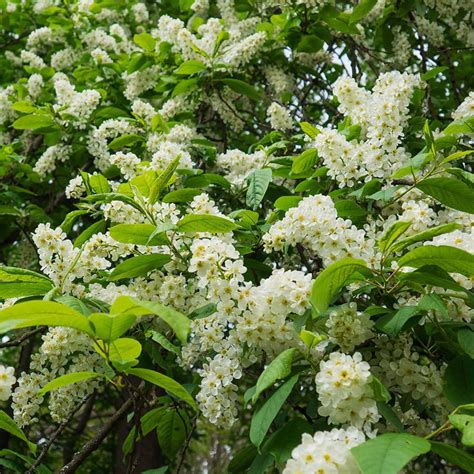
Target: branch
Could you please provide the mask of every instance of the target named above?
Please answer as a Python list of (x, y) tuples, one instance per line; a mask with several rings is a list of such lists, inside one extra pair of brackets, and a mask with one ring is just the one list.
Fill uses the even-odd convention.
[(67, 474), (75, 472), (79, 467), (92, 452), (99, 448), (102, 442), (120, 419), (126, 414), (133, 403), (132, 398), (129, 398), (99, 431), (93, 439), (92, 439), (83, 446), (82, 450), (75, 454), (72, 460), (58, 471), (58, 474)]
[(0, 343), (0, 349), (2, 348), (11, 347), (15, 347), (21, 345), (24, 341), (37, 334), (38, 333), (42, 332), (44, 328), (40, 327), (42, 328), (37, 328), (24, 334), (17, 338), (3, 343)]
[(68, 416), (58, 427), (53, 433), (43, 447), (41, 453), (35, 461), (31, 466), (24, 474), (33, 474), (38, 466), (39, 466), (51, 447), (55, 440), (68, 425), (74, 416), (88, 399), (92, 398), (92, 394), (88, 397), (84, 398), (81, 402)]

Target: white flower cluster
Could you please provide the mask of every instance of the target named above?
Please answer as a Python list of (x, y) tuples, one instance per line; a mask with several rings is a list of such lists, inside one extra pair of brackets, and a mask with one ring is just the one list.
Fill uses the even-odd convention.
[(433, 407), (441, 415), (446, 414), (448, 403), (442, 392), (442, 379), (444, 367), (439, 368), (431, 361), (413, 349), (413, 340), (407, 336), (401, 336), (397, 341), (390, 340), (385, 336), (381, 336), (376, 342), (376, 350), (375, 357), (371, 362), (372, 369), (375, 375), (381, 379), (387, 389), (400, 394), (409, 396), (416, 401), (421, 400), (426, 406)]
[(100, 93), (95, 90), (84, 90), (80, 92), (75, 91), (75, 88), (62, 73), (57, 73), (55, 77), (57, 77), (54, 83), (57, 103), (53, 107), (55, 112), (59, 114), (63, 119), (63, 123), (71, 123), (77, 128), (82, 129), (86, 128), (91, 115), (100, 102), (101, 98)]
[(453, 113), (451, 117), (455, 120), (459, 120), (466, 119), (470, 117), (474, 116), (474, 91), (469, 93), (469, 94)]
[(277, 103), (273, 102), (267, 110), (267, 117), (269, 118), (270, 124), (273, 129), (283, 131), (292, 128), (292, 119), (290, 114), (288, 110)]
[(352, 474), (359, 472), (354, 458), (350, 451), (352, 448), (357, 446), (365, 441), (365, 434), (352, 426), (346, 429), (334, 429), (330, 431), (316, 432), (313, 437), (305, 432), (302, 437), (302, 443), (292, 450), (292, 457), (287, 462), (282, 474), (307, 474), (311, 473)]
[(330, 341), (339, 345), (342, 351), (348, 353), (353, 351), (355, 347), (372, 338), (374, 334), (372, 330), (374, 324), (368, 316), (357, 311), (357, 306), (354, 302), (341, 306), (330, 312), (326, 325)]
[(375, 246), (373, 240), (366, 238), (365, 231), (356, 228), (350, 221), (337, 217), (337, 212), (330, 197), (322, 195), (314, 195), (305, 198), (294, 208), (288, 210), (283, 219), (274, 224), (263, 238), (265, 246), (268, 251), (275, 250), (282, 250), (286, 244), (294, 246), (300, 243), (320, 257), (326, 266), (346, 256), (372, 261)]
[(349, 141), (335, 129), (325, 128), (316, 137), (313, 145), (329, 169), (328, 174), (342, 185), (351, 187), (361, 179), (367, 181), (373, 178), (388, 178), (407, 161), (409, 156), (401, 145), (404, 127), (408, 119), (408, 108), (414, 89), (422, 85), (419, 76), (406, 73), (390, 72), (379, 76), (371, 93), (364, 89), (358, 87), (354, 79), (347, 77), (339, 78), (334, 85), (334, 92), (340, 103), (338, 110), (351, 118), (353, 123), (361, 126), (361, 141)]
[(356, 351), (352, 356), (337, 352), (332, 352), (327, 361), (320, 362), (320, 370), (316, 376), (316, 387), (321, 405), (317, 412), (323, 416), (327, 416), (330, 423), (335, 424), (343, 424), (347, 423), (355, 427), (369, 432), (372, 425), (377, 422), (380, 417), (373, 396), (373, 391), (370, 384), (371, 380), (370, 365), (362, 360), (362, 355)]
[[(39, 389), (53, 379), (67, 373), (92, 370), (101, 371), (103, 366), (102, 359), (93, 349), (93, 342), (88, 336), (79, 331), (66, 328), (52, 328), (42, 337), (43, 342), (39, 350), (32, 356), (30, 372), (23, 372), (18, 380), (18, 385), (13, 394), (13, 401), (12, 405), (15, 421), (21, 426), (26, 426), (36, 421), (35, 417), (43, 401), (43, 397), (38, 396)], [(100, 385), (97, 379), (93, 379), (65, 386), (50, 393), (49, 408), (52, 419), (57, 422), (63, 421), (76, 405)]]
[(56, 169), (57, 162), (64, 162), (68, 160), (70, 156), (71, 152), (71, 147), (68, 145), (59, 144), (48, 147), (35, 164), (33, 170), (37, 173), (43, 178)]
[(16, 382), (16, 378), (14, 375), (15, 370), (14, 367), (8, 367), (0, 364), (0, 401), (5, 401), (9, 399), (11, 395), (11, 391), (12, 387)]
[(262, 150), (249, 154), (237, 149), (233, 149), (218, 155), (216, 163), (219, 168), (225, 171), (225, 176), (233, 185), (240, 186), (244, 184), (247, 178), (254, 170), (262, 167), (266, 162), (267, 158), (266, 153)]

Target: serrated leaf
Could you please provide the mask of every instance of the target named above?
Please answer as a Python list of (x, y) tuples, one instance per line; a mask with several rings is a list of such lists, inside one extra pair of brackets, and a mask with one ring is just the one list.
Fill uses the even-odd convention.
[(0, 298), (9, 298), (42, 295), (47, 293), (53, 288), (53, 284), (49, 278), (33, 271), (14, 267), (0, 266)]
[(278, 380), (284, 379), (290, 374), (294, 355), (297, 350), (294, 348), (290, 348), (281, 353), (268, 365), (260, 375), (257, 381), (255, 393), (252, 398), (253, 403), (255, 403), (261, 393), (272, 385)]
[(159, 386), (171, 394), (181, 399), (188, 404), (194, 409), (198, 409), (195, 402), (187, 390), (180, 384), (178, 382), (167, 376), (152, 370), (141, 368), (128, 369), (128, 373), (136, 376), (155, 385)]
[(236, 224), (229, 220), (229, 219), (213, 215), (205, 214), (188, 214), (177, 223), (177, 227), (180, 232), (193, 232), (220, 233), (231, 232), (237, 228)]
[(126, 278), (134, 278), (140, 276), (145, 275), (151, 271), (162, 267), (171, 261), (171, 256), (164, 254), (151, 254), (147, 255), (141, 255), (132, 257), (124, 261), (117, 265), (110, 275), (109, 278), (110, 281), (115, 281)]
[(37, 447), (36, 445), (28, 440), (23, 432), (9, 415), (8, 415), (2, 410), (0, 410), (0, 429), (5, 431), (26, 443), (29, 449), (34, 453), (36, 453)]
[(474, 188), (468, 185), (462, 181), (457, 179), (445, 177), (436, 177), (421, 181), (416, 187), (422, 191), (445, 205), (454, 209), (473, 214), (474, 212)]
[(422, 454), (429, 452), (431, 447), (429, 442), (425, 439), (404, 433), (387, 433), (369, 440), (351, 449), (351, 451), (360, 469), (362, 474), (398, 474), (407, 463)]
[(399, 267), (411, 267), (418, 268), (429, 265), (434, 265), (439, 267), (447, 272), (454, 273), (459, 273), (469, 277), (474, 275), (474, 256), (468, 252), (451, 246), (434, 246), (426, 245), (412, 250), (401, 257), (398, 261)]
[(66, 374), (56, 378), (44, 385), (38, 393), (38, 396), (43, 396), (47, 393), (58, 389), (62, 387), (76, 383), (93, 378), (103, 377), (103, 375), (96, 372), (85, 371), (83, 372), (75, 372)]
[(351, 258), (345, 258), (332, 264), (320, 273), (314, 282), (312, 288), (310, 300), (314, 310), (317, 315), (324, 313), (332, 301), (354, 273), (359, 270), (367, 268), (364, 261)]
[(253, 209), (257, 209), (259, 205), (262, 201), (264, 197), (272, 178), (272, 170), (268, 168), (264, 168), (262, 169), (258, 169), (251, 173), (248, 179), (248, 187), (246, 197), (246, 205)]

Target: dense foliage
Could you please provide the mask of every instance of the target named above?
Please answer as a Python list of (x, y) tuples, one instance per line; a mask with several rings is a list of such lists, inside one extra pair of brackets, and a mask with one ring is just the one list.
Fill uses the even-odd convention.
[(474, 135), (474, 93), (469, 92), (474, 71), (473, 0), (368, 0), (335, 2), (326, 0), (0, 0), (0, 261), (0, 471), (19, 473), (172, 473), (355, 473), (370, 474), (474, 472), (474, 295), (472, 139)]

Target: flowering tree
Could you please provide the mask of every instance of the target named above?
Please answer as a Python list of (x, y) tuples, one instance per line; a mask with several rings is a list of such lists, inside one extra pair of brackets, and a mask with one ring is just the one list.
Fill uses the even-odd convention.
[(0, 269), (0, 464), (7, 472), (202, 473), (323, 473), (474, 472), (474, 415), (473, 248), (474, 181), (470, 143), (474, 134), (473, 57), (472, 0), (370, 0), (332, 2), (323, 0), (1, 0), (0, 115), (0, 232), (2, 265)]

